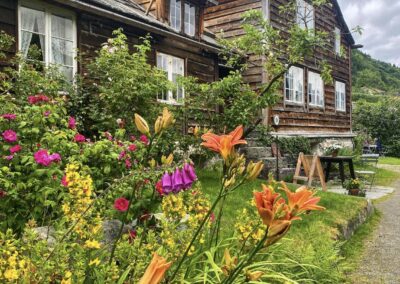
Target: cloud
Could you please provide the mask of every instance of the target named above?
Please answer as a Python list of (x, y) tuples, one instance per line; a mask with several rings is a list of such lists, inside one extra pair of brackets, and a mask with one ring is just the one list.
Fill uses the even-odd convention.
[(374, 58), (400, 66), (400, 53), (399, 49), (400, 45), (400, 1), (386, 0), (338, 0), (347, 23), (350, 29), (360, 25), (363, 29), (363, 35), (353, 34), (357, 43), (364, 45), (363, 51), (369, 54)]

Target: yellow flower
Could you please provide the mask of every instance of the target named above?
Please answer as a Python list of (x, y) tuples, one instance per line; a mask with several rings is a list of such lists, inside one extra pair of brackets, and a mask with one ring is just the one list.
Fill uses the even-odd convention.
[(155, 134), (156, 134), (160, 133), (163, 128), (163, 118), (160, 116), (159, 116), (156, 121), (155, 124), (154, 131), (155, 129)]
[(98, 241), (94, 240), (87, 240), (85, 243), (85, 247), (91, 249), (99, 249), (100, 247), (100, 243)]
[(171, 165), (173, 161), (174, 157), (171, 153), (168, 157), (167, 157), (163, 155), (161, 159), (162, 164), (165, 165)]
[(261, 161), (255, 163), (252, 161), (251, 160), (247, 167), (247, 179), (250, 180), (255, 180), (260, 174), (264, 166), (263, 162)]
[(18, 271), (15, 269), (7, 269), (4, 273), (4, 277), (8, 280), (14, 280), (18, 279), (19, 275), (18, 276)]
[(150, 131), (149, 132), (149, 127), (145, 119), (139, 115), (137, 114), (135, 114), (134, 117), (135, 124), (138, 130), (143, 134), (149, 135)]
[(175, 123), (175, 121), (172, 114), (169, 112), (168, 108), (164, 107), (162, 117), (163, 126), (162, 124), (163, 129), (167, 129), (170, 126)]
[(89, 266), (96, 265), (94, 266), (98, 266), (100, 264), (100, 260), (97, 258), (93, 260), (92, 260), (89, 262)]

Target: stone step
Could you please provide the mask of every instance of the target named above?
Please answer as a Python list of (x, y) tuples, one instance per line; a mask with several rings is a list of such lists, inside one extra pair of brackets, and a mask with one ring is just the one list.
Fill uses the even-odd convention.
[(247, 144), (247, 146), (250, 147), (259, 147), (263, 146), (265, 147), (261, 141), (260, 143), (260, 140), (256, 138), (248, 138), (247, 140), (246, 138)]
[(242, 151), (246, 156), (249, 159), (260, 159), (265, 158), (272, 157), (272, 152), (271, 147), (244, 147), (243, 146)]

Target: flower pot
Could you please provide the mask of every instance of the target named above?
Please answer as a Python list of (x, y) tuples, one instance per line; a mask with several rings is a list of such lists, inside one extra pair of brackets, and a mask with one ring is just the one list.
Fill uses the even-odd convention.
[(360, 192), (360, 189), (349, 189), (349, 195), (358, 196), (359, 196)]

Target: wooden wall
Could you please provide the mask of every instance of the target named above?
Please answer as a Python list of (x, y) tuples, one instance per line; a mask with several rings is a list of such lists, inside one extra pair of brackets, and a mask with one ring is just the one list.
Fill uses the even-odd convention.
[[(306, 133), (312, 132), (335, 133), (347, 133), (351, 131), (351, 75), (350, 60), (351, 52), (349, 44), (344, 36), (342, 36), (342, 43), (345, 47), (345, 53), (348, 58), (341, 58), (336, 55), (334, 51), (334, 37), (333, 32), (335, 26), (341, 27), (336, 16), (337, 11), (332, 7), (325, 6), (315, 9), (315, 22), (316, 29), (328, 32), (332, 35), (328, 51), (318, 49), (312, 58), (308, 58), (301, 67), (305, 69), (304, 77), (305, 95), (305, 104), (301, 106), (286, 104), (283, 99), (283, 85), (281, 94), (282, 99), (273, 109), (268, 112), (268, 117), (264, 120), (271, 122), (271, 117), (276, 114), (280, 116), (280, 125), (277, 131), (288, 133), (297, 133), (301, 132)], [(223, 30), (226, 38), (230, 38), (243, 34), (243, 30), (240, 27), (242, 13), (250, 9), (262, 9), (262, 0), (221, 0), (219, 5), (207, 8), (205, 16), (205, 26), (215, 32)], [(307, 77), (308, 71), (318, 72), (319, 67), (315, 65), (315, 59), (326, 59), (331, 66), (333, 70), (332, 74), (334, 79), (346, 83), (346, 112), (337, 112), (335, 109), (335, 90), (334, 85), (325, 84), (325, 104), (324, 108), (317, 108), (308, 106), (307, 85)], [(280, 29), (284, 36), (289, 26), (288, 22), (284, 20), (279, 12), (279, 6), (287, 4), (289, 0), (269, 0), (269, 16), (271, 20), (271, 24)], [(252, 58), (253, 64), (249, 70), (244, 74), (245, 78), (254, 88), (261, 84), (263, 76), (260, 58)], [(344, 27), (340, 29), (344, 32)]]
[[(18, 32), (17, 27), (18, 23), (17, 10), (17, 1), (13, 0), (0, 0), (0, 31), (3, 31), (12, 36), (17, 40), (17, 37)], [(17, 52), (17, 41), (16, 41), (12, 47), (8, 50), (3, 51), (9, 59), (11, 57)], [(0, 66), (6, 65), (6, 63), (0, 61)]]

